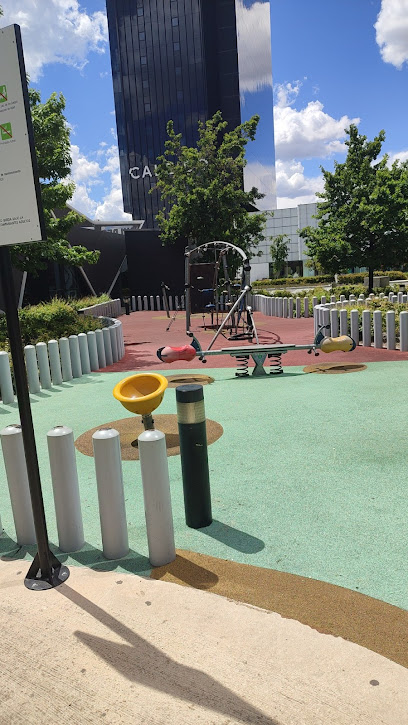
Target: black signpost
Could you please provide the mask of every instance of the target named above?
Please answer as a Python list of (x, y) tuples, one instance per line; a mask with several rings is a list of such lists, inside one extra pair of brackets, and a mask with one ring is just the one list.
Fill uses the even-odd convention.
[[(0, 148), (1, 170), (3, 178), (0, 190), (9, 195), (0, 211), (0, 280), (3, 292), (10, 346), (13, 363), (15, 384), (20, 417), (37, 544), (37, 553), (25, 578), (25, 587), (34, 590), (45, 590), (59, 585), (69, 577), (69, 569), (60, 562), (50, 550), (49, 545), (34, 432), (25, 364), (17, 307), (10, 252), (10, 246), (15, 243), (34, 242), (40, 243), (46, 238), (35, 152), (34, 141), (20, 30), (19, 26), (13, 25), (0, 30), (2, 44), (0, 63), (1, 72), (7, 76), (0, 81), (7, 89), (6, 101), (0, 107), (0, 128), (6, 128), (9, 132), (1, 134), (1, 140), (8, 145)], [(18, 202), (18, 214), (12, 210), (14, 200), (13, 187), (16, 178), (21, 185), (21, 198)], [(27, 230), (27, 238), (20, 238), (25, 235), (23, 229)], [(5, 187), (8, 182), (10, 176), (10, 188)]]

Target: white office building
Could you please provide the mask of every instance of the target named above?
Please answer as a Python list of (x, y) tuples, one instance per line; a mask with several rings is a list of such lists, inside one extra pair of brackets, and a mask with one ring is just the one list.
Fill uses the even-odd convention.
[(300, 204), (297, 207), (273, 210), (273, 216), (268, 216), (266, 224), (265, 241), (259, 245), (258, 250), (262, 252), (262, 256), (251, 258), (251, 281), (268, 278), (271, 276), (269, 266), (271, 261), (270, 252), (270, 246), (273, 237), (283, 234), (288, 235), (289, 249), (287, 264), (290, 269), (299, 276), (313, 276), (313, 270), (308, 269), (305, 263), (308, 258), (306, 252), (304, 240), (299, 235), (298, 231), (307, 226), (317, 227), (317, 220), (313, 218), (317, 211), (317, 203)]

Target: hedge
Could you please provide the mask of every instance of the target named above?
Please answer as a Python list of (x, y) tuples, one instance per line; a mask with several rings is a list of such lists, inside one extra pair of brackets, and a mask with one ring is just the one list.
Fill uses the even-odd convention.
[[(34, 306), (28, 306), (19, 310), (19, 317), (22, 341), (24, 345), (40, 342), (48, 342), (49, 340), (98, 329), (103, 326), (101, 322), (95, 318), (88, 316), (78, 315), (76, 308), (84, 307), (83, 300), (64, 300), (55, 298), (51, 301)], [(4, 314), (0, 319), (0, 349), (8, 349), (8, 340), (6, 318)], [(94, 300), (98, 298), (87, 298)]]

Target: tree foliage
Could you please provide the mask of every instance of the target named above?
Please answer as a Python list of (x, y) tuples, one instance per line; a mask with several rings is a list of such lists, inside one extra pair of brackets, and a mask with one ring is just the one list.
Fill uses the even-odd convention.
[(356, 126), (352, 125), (346, 130), (348, 153), (344, 163), (335, 163), (334, 174), (322, 168), (324, 179), (324, 192), (317, 194), (323, 201), (318, 203), (317, 219), (319, 224), (316, 229), (308, 227), (299, 232), (306, 241), (309, 256), (327, 272), (336, 273), (355, 267), (366, 267), (369, 271), (369, 288), (373, 288), (373, 270), (391, 268), (407, 263), (408, 247), (408, 162), (395, 161), (390, 167), (387, 154), (378, 160), (386, 134), (382, 130), (372, 141), (368, 141), (366, 136), (359, 134)]
[(279, 277), (281, 274), (289, 253), (289, 236), (286, 234), (279, 234), (272, 238), (271, 239), (272, 243), (270, 246), (270, 254), (273, 273), (275, 277)]
[(245, 149), (248, 142), (254, 140), (259, 117), (255, 116), (232, 130), (227, 131), (227, 122), (222, 120), (222, 112), (218, 112), (204, 124), (200, 122), (198, 126), (198, 141), (196, 147), (182, 146), (182, 135), (175, 133), (172, 120), (167, 123), (168, 139), (165, 144), (164, 154), (158, 158), (157, 175), (157, 187), (166, 206), (157, 216), (163, 243), (172, 243), (182, 236), (192, 245), (199, 245), (211, 241), (220, 240), (232, 243), (241, 248), (250, 256), (256, 255), (255, 247), (264, 239), (266, 213), (256, 214), (248, 212), (264, 195), (254, 188), (247, 192), (243, 190), (243, 169), (245, 165)]
[(79, 267), (85, 263), (92, 264), (98, 260), (99, 252), (89, 252), (85, 247), (79, 246), (71, 247), (65, 236), (74, 225), (81, 222), (83, 218), (75, 212), (69, 211), (59, 219), (55, 217), (54, 210), (65, 210), (67, 202), (71, 199), (76, 185), (68, 180), (72, 162), (70, 154), (70, 140), (69, 129), (64, 114), (65, 100), (62, 94), (53, 93), (45, 103), (41, 103), (39, 90), (29, 88), (29, 95), (42, 200), (46, 227), (47, 241), (38, 243), (17, 245), (11, 248), (12, 260), (15, 267), (35, 274), (39, 269), (45, 269), (50, 261)]

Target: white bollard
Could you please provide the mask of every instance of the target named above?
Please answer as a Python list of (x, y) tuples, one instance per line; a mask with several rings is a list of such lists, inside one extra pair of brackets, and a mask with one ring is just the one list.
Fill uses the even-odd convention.
[(307, 318), (309, 317), (309, 301), (308, 297), (305, 296), (304, 299), (304, 317)]
[(393, 295), (392, 300), (391, 300), (393, 304), (396, 304), (398, 301), (398, 297), (397, 295)]
[(387, 349), (391, 350), (395, 350), (395, 311), (386, 311), (386, 327), (387, 345)]
[(314, 308), (318, 303), (318, 298), (315, 296), (313, 296), (312, 299), (312, 304)]
[(322, 322), (323, 328), (322, 332), (325, 337), (329, 337), (331, 333), (330, 330), (330, 309), (326, 308), (322, 310)]
[(95, 331), (89, 331), (87, 334), (87, 339), (91, 371), (99, 371), (99, 364), (97, 344)]
[(103, 330), (98, 328), (95, 332), (97, 346), (99, 369), (106, 368), (106, 358), (104, 340)]
[(62, 373), (61, 366), (60, 353), (58, 344), (57, 340), (50, 340), (48, 343), (48, 350), (51, 372), (52, 381), (53, 385), (61, 385), (62, 381)]
[(80, 355), (82, 374), (90, 374), (91, 370), (90, 357), (89, 355), (88, 340), (86, 333), (78, 333), (78, 340)]
[(402, 303), (403, 294), (402, 292), (398, 292), (397, 296), (398, 298), (398, 303)]
[(321, 298), (321, 304), (325, 304), (326, 302), (326, 297), (324, 294)]
[(169, 309), (171, 311), (175, 310), (174, 309), (173, 304), (173, 297), (171, 295), (168, 297)]
[(148, 310), (148, 299), (146, 295), (144, 296), (143, 297), (143, 308), (144, 310)]
[(10, 361), (8, 353), (5, 351), (0, 351), (0, 390), (2, 402), (5, 404), (10, 404), (14, 403), (14, 393), (10, 365)]
[(119, 432), (114, 429), (107, 428), (96, 431), (92, 436), (98, 494), (99, 508), (103, 548), (103, 554), (108, 559), (118, 559), (126, 556), (129, 550), (123, 482)]
[(136, 298), (137, 297), (133, 296), (131, 298), (131, 311), (136, 311)]
[(112, 358), (113, 363), (114, 363), (118, 362), (119, 358), (118, 349), (117, 339), (116, 326), (113, 325), (108, 328), (111, 340)]
[(408, 295), (407, 294), (403, 294), (402, 297), (402, 302), (403, 304), (407, 304), (408, 299)]
[(142, 309), (142, 299), (140, 295), (138, 296), (137, 297), (137, 301), (138, 311), (141, 311)]
[(362, 315), (362, 338), (363, 346), (367, 347), (371, 347), (371, 310), (363, 310)]
[(72, 380), (73, 376), (72, 372), (71, 357), (70, 351), (69, 342), (68, 338), (64, 337), (59, 339), (59, 345), (61, 361), (62, 375), (63, 381), (66, 382)]
[(360, 337), (359, 332), (359, 317), (358, 310), (351, 310), (350, 315), (350, 335), (356, 344), (356, 346), (359, 345), (359, 341)]
[(154, 309), (154, 297), (152, 296), (149, 297), (150, 305), (150, 310), (154, 311), (155, 307)]
[(38, 365), (35, 347), (32, 345), (28, 345), (24, 348), (27, 376), (29, 389), (30, 393), (35, 394), (40, 392), (40, 383), (38, 369)]
[(394, 293), (393, 292), (389, 292), (388, 297), (390, 302), (391, 302), (394, 295)]
[(346, 298), (344, 294), (341, 294), (340, 297), (340, 301), (342, 302), (346, 300)]
[(112, 365), (113, 363), (112, 349), (110, 333), (109, 328), (103, 328), (102, 333), (103, 331), (103, 337), (105, 353), (106, 362), (106, 366)]
[(288, 316), (288, 299), (289, 298), (285, 297), (283, 299), (283, 318), (285, 318), (285, 320)]
[(288, 299), (288, 317), (289, 319), (293, 319), (293, 315), (294, 303), (293, 297), (292, 297)]
[(47, 389), (51, 388), (51, 376), (48, 357), (48, 352), (46, 343), (42, 342), (36, 343), (36, 348), (41, 386), (43, 389)]
[(339, 333), (339, 318), (337, 309), (331, 309), (330, 312), (330, 331), (331, 337), (337, 337)]
[(139, 435), (138, 439), (147, 532), (149, 559), (152, 566), (161, 566), (169, 563), (174, 560), (176, 555), (175, 548), (168, 467), (165, 434), (160, 431), (156, 430), (148, 430)]
[(330, 300), (331, 303), (336, 303), (336, 297), (335, 295), (331, 295)]
[(281, 318), (283, 317), (283, 299), (284, 298), (280, 297), (278, 298), (277, 299), (277, 316)]
[(375, 310), (373, 313), (374, 342), (374, 348), (382, 348), (383, 346), (382, 320), (382, 314), (381, 310)]
[(47, 433), (47, 440), (53, 491), (59, 544), (59, 548), (65, 552), (78, 551), (84, 546), (84, 535), (79, 491), (73, 431), (65, 426), (56, 426)]
[(340, 316), (340, 335), (348, 335), (348, 314), (346, 309), (342, 309), (341, 308), (339, 318)]
[(69, 339), (69, 345), (71, 360), (72, 372), (73, 378), (78, 378), (82, 376), (82, 370), (80, 356), (79, 344), (77, 335), (70, 335), (68, 339)]
[(382, 291), (379, 295), (379, 298), (382, 299), (386, 296), (385, 295)]
[(400, 320), (400, 351), (408, 351), (408, 311), (403, 311), (400, 314), (399, 322)]
[(160, 310), (161, 308), (160, 300), (160, 296), (158, 295), (156, 295), (156, 306), (157, 310)]
[(14, 522), (17, 542), (21, 546), (31, 546), (36, 544), (36, 538), (28, 478), (21, 425), (9, 425), (0, 432), (1, 442)]

